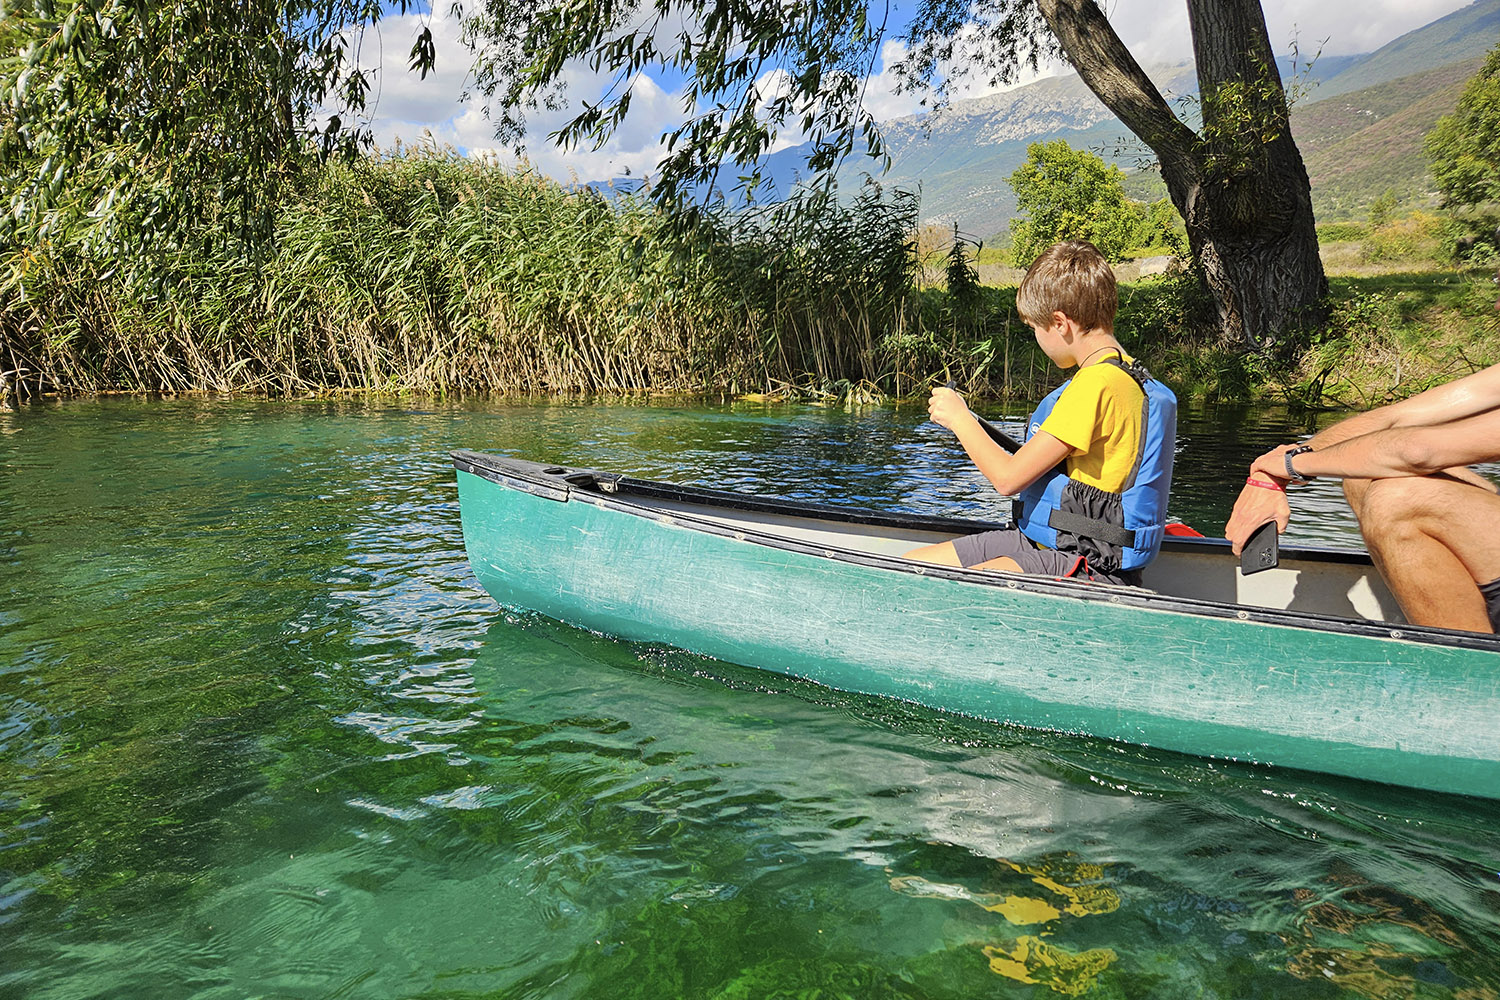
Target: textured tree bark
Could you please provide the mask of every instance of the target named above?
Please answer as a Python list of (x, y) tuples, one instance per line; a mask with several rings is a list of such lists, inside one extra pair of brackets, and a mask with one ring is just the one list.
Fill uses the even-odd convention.
[(1286, 331), (1317, 315), (1328, 287), (1319, 256), (1307, 172), (1288, 128), (1288, 111), (1259, 0), (1187, 0), (1204, 119), (1201, 135), (1179, 120), (1113, 30), (1094, 0), (1037, 0), (1040, 10), (1082, 79), (1110, 110), (1155, 152), (1172, 201), (1184, 219), (1190, 246), (1215, 303), (1224, 339), (1252, 350), (1266, 350)]

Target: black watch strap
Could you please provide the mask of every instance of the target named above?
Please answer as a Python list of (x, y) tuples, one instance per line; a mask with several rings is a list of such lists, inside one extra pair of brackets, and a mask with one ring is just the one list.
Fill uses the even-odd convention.
[(1293, 458), (1297, 455), (1312, 452), (1313, 448), (1307, 445), (1300, 445), (1289, 449), (1284, 454), (1284, 464), (1288, 479), (1296, 483), (1305, 483), (1316, 477), (1307, 476), (1297, 473), (1293, 466)]

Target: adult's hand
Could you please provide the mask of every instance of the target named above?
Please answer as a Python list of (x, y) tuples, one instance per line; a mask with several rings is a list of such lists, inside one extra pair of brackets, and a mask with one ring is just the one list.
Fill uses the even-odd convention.
[(954, 390), (943, 387), (933, 388), (929, 401), (929, 417), (936, 423), (956, 433), (966, 424), (978, 425), (975, 418), (960, 395)]
[(1285, 485), (1287, 480), (1285, 453), (1296, 446), (1292, 444), (1283, 444), (1256, 458), (1252, 463), (1249, 470), (1249, 475), (1253, 478), (1270, 478), (1280, 485)]
[[(1224, 530), (1225, 537), (1229, 539), (1234, 554), (1240, 554), (1245, 543), (1253, 532), (1268, 521), (1276, 521), (1278, 534), (1284, 532), (1289, 524), (1290, 508), (1285, 493), (1280, 490), (1247, 484), (1243, 488)], [(1274, 481), (1282, 485), (1282, 480), (1278, 477)]]

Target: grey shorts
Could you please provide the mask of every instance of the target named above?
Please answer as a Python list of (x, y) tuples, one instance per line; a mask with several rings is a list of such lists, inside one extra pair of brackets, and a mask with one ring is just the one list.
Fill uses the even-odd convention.
[(1078, 554), (1053, 550), (1038, 546), (1017, 529), (1001, 529), (955, 538), (952, 543), (962, 566), (970, 567), (1001, 557), (1008, 557), (1014, 560), (1024, 573), (1058, 577), (1067, 577), (1133, 586), (1140, 586), (1140, 572), (1135, 570), (1104, 573), (1085, 567)]
[(1487, 584), (1481, 585), (1479, 589), (1485, 601), (1489, 620), (1495, 632), (1500, 634), (1500, 578)]

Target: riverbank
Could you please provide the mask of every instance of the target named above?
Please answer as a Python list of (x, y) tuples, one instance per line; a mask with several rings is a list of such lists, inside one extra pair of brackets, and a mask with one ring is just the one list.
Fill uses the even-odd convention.
[[(919, 249), (915, 196), (869, 188), (853, 204), (738, 216), (713, 213), (691, 233), (674, 227), (644, 202), (564, 187), (540, 177), (428, 151), (330, 167), (315, 186), (282, 210), (274, 253), (259, 261), (230, 249), (178, 251), (142, 272), (66, 242), (9, 250), (0, 286), (0, 400), (11, 405), (46, 394), (216, 392), (279, 396), (355, 392), (443, 396), (452, 393), (778, 395), (847, 403), (913, 396), (949, 378), (978, 397), (1036, 398), (1057, 379), (1014, 310), (1014, 286), (989, 284), (996, 263), (983, 257), (950, 274)], [(1219, 342), (1194, 278), (1141, 260), (1121, 265), (1120, 336), (1183, 397), (1215, 401), (1279, 400), (1306, 407), (1362, 406), (1401, 396), (1500, 360), (1500, 333), (1488, 271), (1439, 266), (1430, 223), (1378, 232), (1330, 231), (1323, 237), (1333, 276), (1328, 318), (1264, 357)]]

